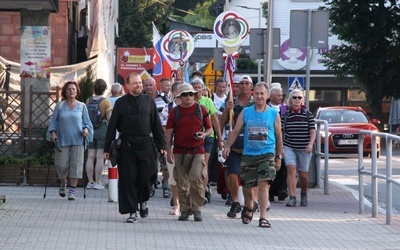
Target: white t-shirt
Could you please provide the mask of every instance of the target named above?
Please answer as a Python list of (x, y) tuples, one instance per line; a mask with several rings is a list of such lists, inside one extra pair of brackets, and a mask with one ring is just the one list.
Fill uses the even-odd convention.
[(213, 95), (213, 99), (212, 97), (214, 105), (215, 106), (217, 111), (218, 111), (222, 104), (225, 103), (226, 97), (225, 93), (223, 96), (223, 97), (216, 96), (218, 95), (215, 92)]

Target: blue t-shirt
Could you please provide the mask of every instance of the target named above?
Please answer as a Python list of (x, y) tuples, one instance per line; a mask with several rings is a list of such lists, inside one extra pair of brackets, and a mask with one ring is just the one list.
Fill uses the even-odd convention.
[(278, 111), (270, 107), (268, 107), (264, 112), (259, 112), (255, 110), (255, 105), (248, 107), (244, 108), (243, 112), (244, 130), (244, 148), (243, 155), (261, 155), (269, 153), (275, 153), (275, 123)]

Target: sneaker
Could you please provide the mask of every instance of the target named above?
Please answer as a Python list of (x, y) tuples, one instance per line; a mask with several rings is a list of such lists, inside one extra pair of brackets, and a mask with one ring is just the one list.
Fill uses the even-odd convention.
[(235, 218), (237, 213), (241, 212), (242, 209), (240, 203), (238, 202), (233, 202), (232, 206), (231, 206), (230, 210), (227, 214), (227, 217), (231, 218)]
[(189, 215), (189, 211), (182, 211), (181, 214), (178, 219), (180, 221), (188, 221)]
[(266, 210), (268, 211), (272, 208), (271, 207), (270, 201), (268, 201)]
[(287, 202), (286, 207), (295, 207), (296, 205), (296, 197), (294, 196), (290, 196), (288, 203)]
[(201, 211), (195, 211), (193, 212), (194, 216), (194, 221), (202, 221), (203, 219), (203, 215), (202, 217)]
[(208, 184), (206, 190), (205, 194), (205, 198), (206, 198), (208, 203), (212, 202), (211, 201), (212, 192)]
[(301, 199), (300, 206), (306, 206), (308, 205), (307, 198), (307, 193), (301, 193)]
[(93, 189), (95, 185), (95, 183), (93, 182), (88, 182), (87, 186), (85, 187), (88, 189)]
[(176, 216), (180, 215), (180, 213), (179, 206), (174, 206), (168, 214), (171, 215), (178, 215)]
[(230, 206), (233, 204), (231, 195), (229, 193), (226, 201), (225, 204), (225, 205)]
[(68, 200), (73, 201), (75, 200), (75, 194), (73, 193), (69, 193), (68, 196)]
[(284, 201), (288, 196), (288, 194), (286, 190), (281, 190), (278, 195), (278, 200), (280, 201)]
[(98, 190), (102, 190), (106, 188), (100, 183), (94, 183), (93, 189)]
[(141, 218), (144, 218), (148, 217), (149, 211), (148, 207), (147, 202), (142, 202), (144, 203), (140, 203), (140, 211), (139, 211)]
[(66, 185), (61, 185), (59, 189), (59, 194), (61, 197), (65, 197), (66, 195)]
[(136, 213), (131, 213), (129, 218), (127, 218), (126, 222), (129, 223), (136, 223), (138, 219), (138, 218)]
[(151, 188), (149, 196), (152, 197), (154, 197), (155, 193), (155, 189), (153, 188)]

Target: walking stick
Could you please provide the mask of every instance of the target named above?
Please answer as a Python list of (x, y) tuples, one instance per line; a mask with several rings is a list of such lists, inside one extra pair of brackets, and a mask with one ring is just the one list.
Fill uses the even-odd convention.
[[(83, 141), (84, 150), (84, 154), (85, 156), (85, 153), (87, 146), (86, 138), (84, 138)], [(83, 173), (87, 172), (86, 171), (86, 161), (84, 156), (83, 170)], [(84, 194), (83, 196), (85, 200), (86, 198), (86, 189), (87, 183), (85, 183), (84, 186)]]
[[(45, 185), (45, 189), (44, 193), (43, 198), (46, 198), (47, 187), (48, 185), (48, 181), (50, 169), (51, 162), (50, 164), (50, 159), (48, 159), (48, 167), (46, 180)], [(61, 149), (56, 145), (56, 141), (55, 143), (54, 141), (53, 146), (57, 151), (61, 152)]]

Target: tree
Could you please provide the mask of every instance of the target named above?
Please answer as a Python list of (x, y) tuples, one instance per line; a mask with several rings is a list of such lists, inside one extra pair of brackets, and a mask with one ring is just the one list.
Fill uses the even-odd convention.
[(400, 7), (395, 0), (365, 0), (361, 1), (355, 0), (323, 0), (327, 6), (323, 8), (328, 10), (330, 15), (330, 32), (338, 37), (344, 43), (339, 46), (332, 47), (330, 50), (324, 53), (325, 59), (324, 65), (330, 70), (334, 71), (336, 76), (342, 78), (349, 75), (353, 76), (354, 81), (361, 85), (362, 89), (365, 93), (368, 105), (371, 110), (372, 117), (383, 120), (382, 107), (382, 100), (386, 97), (400, 98), (400, 41), (399, 37), (400, 33)]
[(155, 23), (157, 27), (160, 27), (166, 23), (168, 17), (172, 11), (171, 6), (174, 2), (174, 0), (119, 0), (119, 36), (116, 40), (116, 45), (119, 47), (152, 47), (152, 26), (151, 22)]
[(213, 30), (214, 20), (215, 22), (215, 17), (210, 14), (209, 9), (213, 1), (209, 0), (211, 1), (206, 1), (202, 3), (198, 3), (195, 7), (191, 12), (195, 14), (190, 14), (186, 15), (183, 19), (185, 23), (208, 28)]

